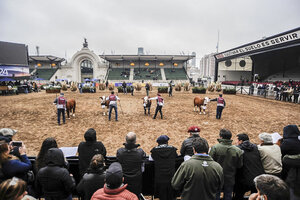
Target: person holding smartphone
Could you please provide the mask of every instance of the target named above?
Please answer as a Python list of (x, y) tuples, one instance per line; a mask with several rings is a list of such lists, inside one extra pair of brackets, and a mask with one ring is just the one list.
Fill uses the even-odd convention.
[[(17, 177), (22, 179), (27, 182), (27, 173), (32, 167), (32, 165), (26, 154), (26, 148), (23, 142), (20, 143), (12, 142), (9, 144), (5, 143), (1, 141), (0, 144), (0, 164), (4, 175), (8, 180), (8, 178)], [(21, 145), (18, 147), (14, 147), (18, 149), (20, 156), (19, 158), (9, 153), (14, 148), (13, 145)]]

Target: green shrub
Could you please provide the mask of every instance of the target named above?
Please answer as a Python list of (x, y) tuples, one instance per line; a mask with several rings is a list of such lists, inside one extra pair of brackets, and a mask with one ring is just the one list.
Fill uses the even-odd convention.
[(236, 89), (223, 89), (223, 94), (236, 94)]
[(123, 92), (123, 90), (122, 86), (118, 86), (117, 88), (118, 92), (119, 93)]
[(168, 87), (158, 87), (158, 93), (168, 93)]
[(196, 87), (192, 88), (192, 93), (196, 93), (205, 94), (206, 92), (206, 88), (202, 87)]

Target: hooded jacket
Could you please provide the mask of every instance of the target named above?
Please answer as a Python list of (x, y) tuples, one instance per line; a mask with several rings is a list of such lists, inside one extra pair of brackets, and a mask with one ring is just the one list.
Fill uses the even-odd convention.
[(235, 183), (235, 178), (236, 170), (237, 168), (241, 168), (243, 165), (243, 151), (237, 147), (233, 145), (232, 144), (232, 140), (226, 139), (218, 139), (219, 143), (213, 146), (210, 151), (209, 154), (212, 158), (222, 166), (224, 175), (224, 185), (227, 184), (233, 186)]
[(121, 164), (123, 172), (124, 178), (124, 182), (129, 184), (128, 185), (127, 189), (137, 195), (141, 194), (142, 186), (142, 168), (146, 155), (144, 151), (140, 148), (137, 147), (141, 146), (139, 144), (131, 143), (124, 143), (125, 148), (121, 148), (117, 150), (117, 156), (116, 156), (119, 163)]
[(222, 167), (209, 156), (197, 155), (193, 155), (192, 158), (182, 163), (176, 172), (172, 179), (171, 183), (174, 189), (181, 191), (182, 189), (181, 200), (197, 200), (201, 199), (206, 200), (215, 200), (217, 191), (220, 191), (223, 186), (224, 177)]
[(75, 187), (75, 179), (71, 176), (66, 168), (64, 168), (65, 164), (65, 161), (63, 153), (60, 149), (56, 148), (52, 148), (48, 150), (46, 157), (46, 162), (47, 166), (40, 169), (37, 175), (37, 187), (40, 193), (42, 193), (46, 200), (53, 198), (57, 200), (67, 198), (72, 192)]
[(246, 141), (245, 141), (241, 144), (236, 147), (238, 147), (242, 150), (244, 151), (243, 158), (243, 167), (239, 169), (238, 169), (236, 177), (237, 177), (237, 183), (241, 183), (248, 186), (254, 186), (254, 184), (253, 179), (257, 176), (263, 174), (264, 174), (264, 170), (258, 149), (256, 145), (249, 142), (251, 141), (248, 140)]
[(79, 167), (80, 175), (83, 176), (89, 166), (91, 160), (94, 155), (98, 154), (102, 154), (104, 158), (105, 156), (106, 158), (106, 149), (102, 142), (98, 141), (96, 141), (96, 133), (90, 132), (86, 132), (84, 136), (86, 142), (81, 142), (78, 147), (79, 165)]
[(289, 125), (283, 128), (283, 140), (280, 147), (281, 149), (282, 156), (289, 155), (293, 155), (300, 154), (300, 132), (297, 126), (295, 125)]
[(76, 188), (79, 194), (80, 193), (82, 195), (84, 200), (90, 200), (95, 191), (96, 191), (100, 188), (103, 188), (104, 184), (105, 176), (104, 167), (102, 167), (98, 169), (89, 169), (88, 168), (87, 173), (85, 173), (79, 184), (78, 184)]
[(146, 155), (144, 151), (140, 148), (137, 148), (141, 145), (137, 144), (129, 143), (124, 143), (125, 148), (121, 148), (117, 150), (117, 159), (118, 161), (122, 166), (124, 176), (131, 177), (137, 176), (142, 174), (142, 165), (144, 161)]
[(287, 155), (283, 157), (283, 170), (282, 177), (286, 182), (289, 186), (289, 187), (293, 189), (295, 194), (299, 197), (300, 197), (300, 187), (299, 189), (300, 181), (300, 154), (296, 155)]
[(162, 144), (155, 147), (151, 150), (151, 157), (153, 158), (155, 166), (155, 182), (164, 183), (169, 183), (173, 176), (175, 172), (175, 163), (177, 155), (176, 150), (178, 150), (174, 147), (166, 144)]

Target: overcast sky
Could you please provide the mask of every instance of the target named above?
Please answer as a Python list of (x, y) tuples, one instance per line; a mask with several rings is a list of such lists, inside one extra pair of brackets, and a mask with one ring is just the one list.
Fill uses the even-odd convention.
[(89, 48), (97, 54), (137, 54), (137, 47), (143, 47), (146, 54), (179, 54), (183, 51), (186, 55), (196, 51), (197, 57), (197, 67), (202, 56), (216, 51), (216, 47), (219, 29), (220, 33), (219, 52), (226, 50), (260, 39), (264, 36), (271, 36), (300, 26), (300, 0), (177, 0), (0, 0), (0, 41), (23, 43), (29, 46), (29, 55), (36, 55), (36, 46), (40, 47), (40, 55), (50, 55), (71, 58), (74, 53), (82, 48), (83, 38), (87, 38)]

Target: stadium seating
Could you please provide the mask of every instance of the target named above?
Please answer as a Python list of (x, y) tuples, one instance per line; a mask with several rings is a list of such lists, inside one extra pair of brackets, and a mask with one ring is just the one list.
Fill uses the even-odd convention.
[(38, 78), (42, 78), (46, 80), (50, 80), (50, 79), (58, 69), (59, 68), (53, 68), (55, 69), (51, 68), (45, 69), (40, 69), (38, 68), (35, 73), (38, 77)]
[(138, 68), (135, 68), (134, 71), (134, 75), (133, 80), (162, 80), (161, 71), (160, 73), (160, 68), (140, 68), (142, 69)]
[(165, 72), (166, 80), (185, 80), (189, 79), (187, 77), (186, 71), (182, 68), (172, 68), (174, 69), (169, 68), (165, 68), (164, 70)]
[(108, 78), (106, 79), (111, 80), (129, 80), (130, 70), (129, 68), (110, 68), (108, 71)]

